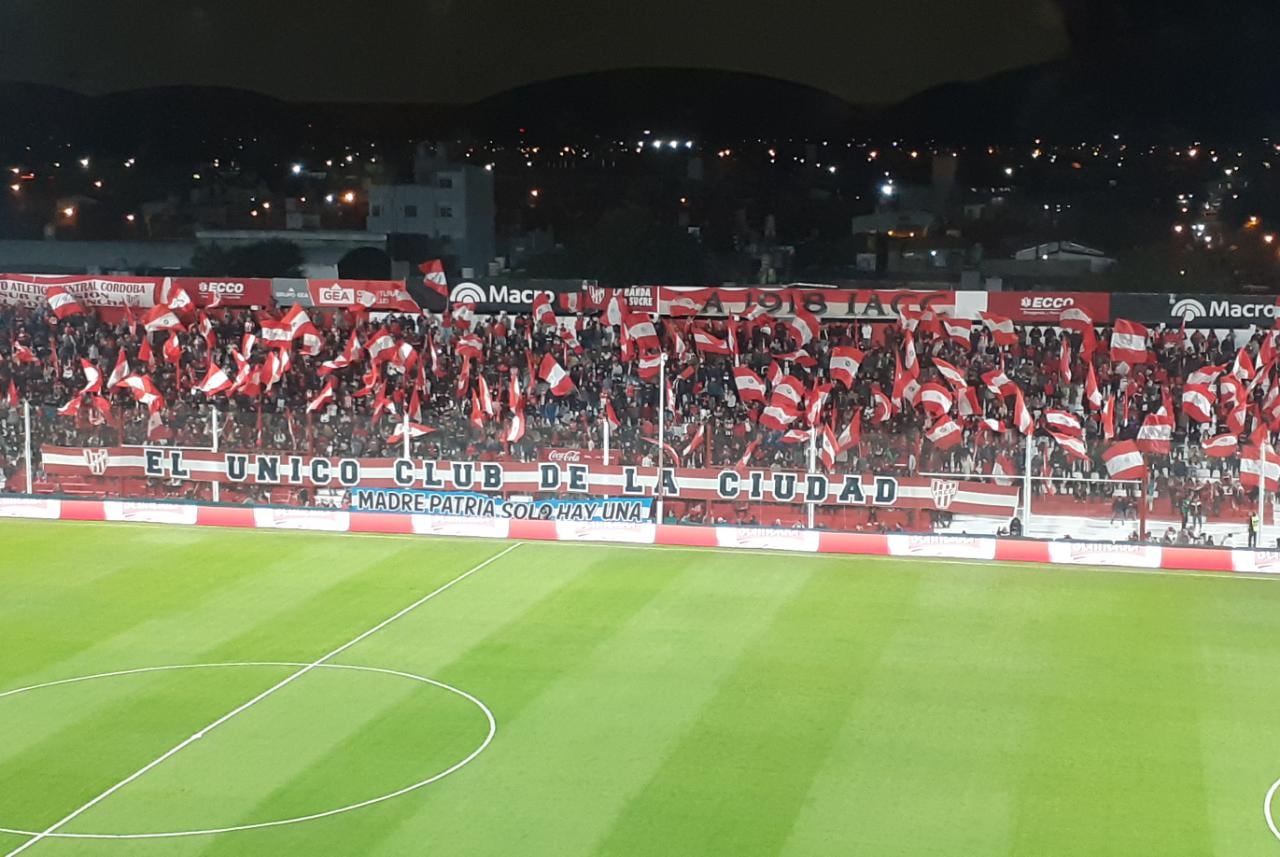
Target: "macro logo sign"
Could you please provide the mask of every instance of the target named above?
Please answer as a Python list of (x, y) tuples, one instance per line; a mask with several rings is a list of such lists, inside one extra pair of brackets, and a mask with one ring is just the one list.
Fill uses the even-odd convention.
[(941, 510), (949, 508), (956, 496), (958, 489), (958, 484), (955, 480), (931, 479), (930, 492), (936, 507)]
[(1174, 318), (1190, 321), (1205, 317), (1209, 314), (1203, 303), (1193, 298), (1185, 298), (1176, 301), (1173, 305), (1170, 314)]
[(108, 467), (110, 455), (109, 450), (100, 448), (96, 449), (85, 448), (83, 451), (85, 462), (91, 474), (95, 476), (103, 476), (106, 472)]
[(474, 303), (478, 305), (488, 302), (486, 291), (479, 285), (473, 282), (462, 282), (454, 286), (450, 294), (450, 302), (455, 303)]

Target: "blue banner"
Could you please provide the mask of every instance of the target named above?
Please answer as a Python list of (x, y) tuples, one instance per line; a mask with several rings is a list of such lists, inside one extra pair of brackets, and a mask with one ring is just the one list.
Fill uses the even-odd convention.
[(401, 489), (357, 489), (351, 491), (351, 510), (369, 512), (395, 512), (430, 515), (546, 520), (621, 522), (648, 522), (651, 518), (652, 498), (562, 498), (514, 500), (510, 498), (473, 492), (447, 492)]

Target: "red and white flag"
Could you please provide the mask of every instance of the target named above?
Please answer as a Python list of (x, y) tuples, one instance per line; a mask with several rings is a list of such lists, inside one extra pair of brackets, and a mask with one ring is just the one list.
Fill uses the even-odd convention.
[(624, 294), (619, 291), (615, 290), (607, 303), (604, 313), (604, 320), (611, 326), (621, 326), (627, 316), (632, 313)]
[(861, 365), (865, 358), (865, 353), (853, 346), (838, 346), (832, 349), (829, 362), (829, 373), (832, 380), (842, 383), (846, 389), (852, 389)]
[[(1240, 465), (1240, 483), (1247, 488), (1258, 488), (1261, 473), (1265, 482), (1265, 491), (1275, 491), (1280, 489), (1280, 457), (1268, 443), (1247, 445), (1241, 452)], [(1262, 460), (1263, 450), (1265, 450), (1266, 459), (1265, 464)]]
[(727, 343), (701, 328), (694, 328), (692, 333), (695, 346), (700, 353), (730, 356), (731, 351)]
[(605, 418), (611, 427), (615, 429), (621, 426), (620, 421), (612, 404), (611, 399), (606, 396), (603, 398), (604, 414)]
[(1202, 441), (1202, 449), (1208, 457), (1217, 458), (1224, 458), (1231, 457), (1237, 454), (1239, 446), (1238, 435), (1229, 433), (1226, 433), (1207, 438)]
[(786, 402), (780, 402), (776, 397), (761, 414), (759, 422), (762, 427), (779, 432), (785, 431), (800, 415), (799, 409), (792, 409), (786, 406)]
[(1104, 463), (1111, 478), (1121, 480), (1132, 480), (1144, 478), (1147, 469), (1142, 452), (1135, 441), (1123, 441), (1112, 445), (1103, 454)]
[(873, 410), (873, 422), (880, 423), (888, 421), (892, 416), (894, 412), (894, 408), (890, 397), (880, 388), (878, 384), (873, 384), (871, 389)]
[(1083, 440), (1079, 437), (1064, 433), (1061, 433), (1050, 430), (1050, 433), (1067, 454), (1068, 458), (1072, 458), (1088, 462), (1090, 458), (1085, 448)]
[(772, 393), (771, 402), (785, 401), (788, 405), (797, 409), (801, 408), (805, 395), (805, 389), (803, 383), (793, 376), (788, 375), (775, 385)]
[(745, 402), (754, 402), (762, 404), (766, 402), (766, 387), (764, 382), (757, 374), (747, 367), (740, 366), (733, 369), (733, 375), (739, 398)]
[(967, 386), (956, 391), (956, 405), (958, 417), (966, 417), (981, 416), (982, 412), (977, 393), (975, 388)]
[(1202, 367), (1193, 371), (1187, 376), (1187, 384), (1201, 384), (1206, 385), (1211, 384), (1224, 372), (1226, 368), (1225, 364), (1221, 365), (1210, 365)]
[(1113, 362), (1136, 365), (1148, 362), (1151, 356), (1148, 346), (1149, 330), (1143, 325), (1123, 319), (1117, 319), (1114, 325), (1110, 348), (1110, 355)]
[(1044, 414), (1045, 423), (1048, 431), (1079, 438), (1083, 438), (1083, 428), (1081, 423), (1074, 415), (1059, 409), (1047, 409)]
[(1059, 323), (1062, 328), (1082, 333), (1086, 330), (1093, 331), (1093, 320), (1085, 311), (1076, 307), (1070, 307), (1061, 311)]
[(1208, 423), (1214, 419), (1215, 395), (1209, 387), (1201, 385), (1191, 385), (1184, 388), (1182, 399), (1182, 412), (1198, 423)]
[(971, 346), (971, 336), (972, 322), (968, 319), (954, 319), (944, 316), (939, 319), (942, 326), (949, 339), (966, 350)]
[[(1242, 381), (1233, 375), (1222, 375), (1219, 380), (1218, 385), (1221, 400), (1225, 403), (1242, 403), (1247, 402), (1246, 389)], [(1190, 382), (1187, 386), (1193, 386)], [(1206, 385), (1193, 385), (1197, 386), (1208, 386)]]
[(685, 459), (704, 445), (706, 433), (706, 424), (702, 423), (686, 445), (681, 453), (681, 458)]
[(1101, 423), (1104, 439), (1109, 441), (1113, 439), (1116, 433), (1115, 426), (1115, 418), (1116, 400), (1114, 394), (1105, 401), (1101, 414)]
[(569, 375), (552, 355), (548, 354), (543, 357), (539, 370), (538, 377), (549, 385), (552, 393), (557, 397), (566, 395), (574, 390), (574, 385)]
[(101, 392), (103, 380), (101, 371), (91, 362), (81, 357), (80, 361), (82, 369), (86, 378), (86, 383), (81, 392), (83, 394), (96, 394)]
[(1092, 362), (1087, 362), (1087, 370), (1085, 382), (1085, 401), (1089, 408), (1096, 411), (1102, 407), (1103, 399), (1101, 392), (1098, 386), (1096, 375)]
[(955, 390), (960, 390), (968, 386), (965, 373), (952, 364), (940, 358), (935, 357), (933, 361), (934, 366), (937, 370)]
[(16, 363), (36, 364), (40, 362), (34, 351), (29, 347), (16, 341), (13, 345), (13, 358)]
[(175, 366), (180, 364), (182, 353), (182, 349), (176, 333), (171, 331), (169, 336), (162, 347), (162, 355), (165, 361)]
[(84, 315), (84, 309), (74, 297), (63, 286), (53, 285), (46, 290), (46, 299), (53, 314), (61, 321), (75, 315)]
[(1231, 371), (1234, 376), (1244, 381), (1248, 381), (1252, 379), (1256, 373), (1252, 356), (1249, 352), (1247, 348), (1242, 347), (1238, 351)]
[(954, 400), (949, 390), (938, 382), (929, 382), (921, 386), (918, 398), (919, 404), (928, 415), (936, 419), (940, 418), (949, 413), (954, 404)]
[[(437, 429), (415, 422), (408, 422), (408, 438), (415, 439), (434, 433)], [(387, 441), (391, 444), (402, 444), (405, 438), (405, 423), (401, 422), (397, 424), (395, 432), (388, 436)]]
[(1161, 412), (1147, 416), (1138, 432), (1136, 440), (1139, 449), (1146, 454), (1155, 454), (1166, 455), (1170, 453), (1174, 417), (1165, 413)]
[(808, 393), (806, 403), (806, 419), (811, 427), (816, 427), (820, 420), (821, 415), (832, 389), (832, 384), (820, 384), (813, 387)]
[(1064, 336), (1061, 343), (1059, 362), (1059, 374), (1063, 382), (1069, 384), (1072, 380), (1072, 354), (1070, 344)]
[(366, 346), (366, 352), (372, 365), (377, 365), (391, 359), (394, 355), (397, 344), (395, 339), (386, 329), (379, 329), (373, 336)]
[(122, 385), (129, 390), (136, 402), (146, 405), (153, 414), (164, 407), (164, 400), (150, 378), (144, 375), (131, 375), (125, 379)]
[(185, 328), (179, 317), (166, 305), (159, 304), (150, 309), (143, 317), (143, 325), (146, 332), (165, 331), (181, 331)]
[(515, 443), (522, 439), (526, 431), (525, 399), (518, 380), (518, 372), (513, 370), (511, 374), (508, 395), (508, 406), (511, 416), (510, 423), (503, 437), (504, 442)]
[(447, 302), (449, 295), (449, 289), (446, 275), (442, 261), (438, 259), (424, 261), (419, 267), (419, 271), (423, 274), (423, 286), (430, 290), (438, 295)]
[(814, 315), (800, 306), (796, 306), (794, 318), (788, 324), (790, 330), (799, 347), (804, 347), (817, 338), (820, 330), (820, 323)]
[(451, 326), (468, 330), (473, 329), (475, 324), (475, 303), (470, 301), (453, 304), (451, 315)]
[(1016, 393), (1020, 391), (1019, 387), (1008, 377), (1003, 368), (998, 368), (982, 375), (982, 379), (988, 389), (1002, 398)]
[(926, 438), (942, 451), (959, 445), (963, 439), (963, 431), (960, 425), (954, 420), (948, 417), (937, 421), (926, 430)]
[(532, 305), (532, 314), (536, 324), (551, 326), (556, 324), (556, 320), (551, 293), (541, 291), (536, 293)]
[(990, 313), (982, 312), (980, 315), (984, 323), (991, 329), (993, 342), (998, 346), (1012, 346), (1017, 344), (1018, 338), (1014, 325), (1011, 319)]
[(306, 408), (306, 413), (311, 413), (324, 407), (334, 400), (336, 396), (336, 379), (330, 378), (318, 394), (308, 401)]
[(211, 363), (204, 379), (194, 388), (209, 397), (225, 391), (232, 387), (232, 381), (224, 371), (216, 364)]
[(829, 472), (834, 470), (837, 456), (840, 452), (838, 442), (830, 426), (825, 424), (822, 428), (820, 448), (820, 459), (824, 469)]
[(1025, 403), (1025, 399), (1021, 389), (1015, 387), (1013, 415), (1014, 427), (1025, 436), (1030, 435), (1034, 432), (1035, 421)]
[(64, 405), (57, 409), (58, 416), (65, 416), (74, 417), (79, 413), (83, 399), (82, 395), (78, 394), (70, 400)]
[(995, 484), (1005, 487), (1012, 485), (1014, 481), (1011, 477), (1016, 477), (1018, 474), (1017, 468), (1012, 459), (1006, 453), (1000, 453), (997, 456), (992, 468), (993, 480)]
[(861, 408), (856, 408), (850, 422), (837, 438), (837, 447), (839, 452), (847, 451), (860, 443), (861, 436), (862, 412)]

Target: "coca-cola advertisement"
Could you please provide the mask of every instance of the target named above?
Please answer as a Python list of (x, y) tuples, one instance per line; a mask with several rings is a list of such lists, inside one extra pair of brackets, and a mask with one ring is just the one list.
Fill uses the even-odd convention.
[(591, 450), (560, 448), (541, 448), (539, 452), (538, 461), (562, 464), (603, 464), (603, 450)]

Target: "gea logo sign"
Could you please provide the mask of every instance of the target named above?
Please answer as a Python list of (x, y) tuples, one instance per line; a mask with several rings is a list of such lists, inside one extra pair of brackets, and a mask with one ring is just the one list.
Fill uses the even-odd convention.
[(458, 283), (450, 292), (450, 301), (455, 303), (532, 305), (536, 296), (545, 293), (554, 298), (554, 293), (536, 289), (520, 289), (505, 285), (490, 284), (487, 288), (470, 281)]
[(351, 305), (355, 303), (355, 293), (353, 289), (348, 289), (336, 286), (324, 288), (319, 290), (319, 298), (322, 303), (330, 304)]
[(198, 289), (200, 293), (205, 294), (209, 293), (227, 295), (243, 295), (246, 290), (245, 284), (241, 282), (225, 282), (201, 281), (198, 285)]

